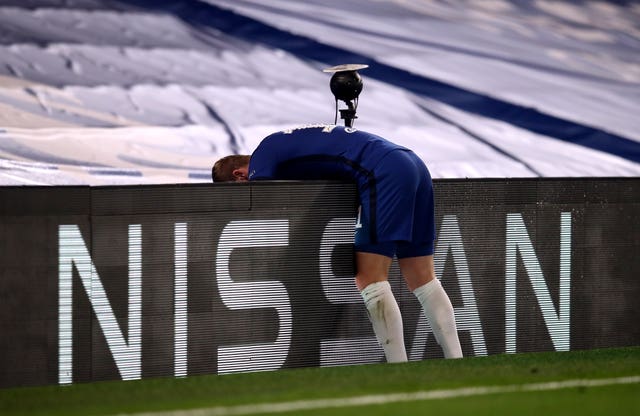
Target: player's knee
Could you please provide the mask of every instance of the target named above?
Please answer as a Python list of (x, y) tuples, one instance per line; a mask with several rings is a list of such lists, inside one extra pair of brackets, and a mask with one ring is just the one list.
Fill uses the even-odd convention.
[(387, 281), (387, 276), (380, 275), (376, 276), (360, 274), (356, 274), (355, 282), (358, 289), (360, 291), (364, 290), (367, 287), (372, 284), (380, 282)]

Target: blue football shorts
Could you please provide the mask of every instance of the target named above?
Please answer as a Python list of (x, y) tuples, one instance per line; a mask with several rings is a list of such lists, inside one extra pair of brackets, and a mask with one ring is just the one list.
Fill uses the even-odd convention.
[(425, 164), (416, 154), (408, 150), (397, 149), (386, 154), (372, 171), (373, 179), (358, 182), (360, 205), (356, 224), (355, 241), (355, 251), (375, 253), (390, 257), (404, 258), (430, 255), (434, 252), (435, 229), (434, 197), (431, 176)]

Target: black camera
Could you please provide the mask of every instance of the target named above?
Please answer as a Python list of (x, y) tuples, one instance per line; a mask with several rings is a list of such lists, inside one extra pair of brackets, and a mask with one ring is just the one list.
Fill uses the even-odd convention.
[(330, 88), (336, 100), (336, 120), (337, 122), (338, 105), (338, 101), (344, 101), (348, 108), (339, 110), (341, 115), (341, 119), (345, 119), (345, 126), (349, 127), (353, 127), (353, 120), (357, 118), (356, 113), (358, 98), (363, 88), (363, 82), (361, 77), (357, 71), (368, 67), (368, 65), (360, 64), (344, 64), (325, 69), (324, 68), (323, 72), (333, 73), (330, 82)]

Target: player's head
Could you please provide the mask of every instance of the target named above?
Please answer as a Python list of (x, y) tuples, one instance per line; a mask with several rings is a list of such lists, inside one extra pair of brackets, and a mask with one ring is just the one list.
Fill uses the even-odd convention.
[(213, 182), (223, 182), (244, 181), (248, 181), (248, 167), (250, 159), (250, 155), (230, 155), (217, 160), (212, 168), (212, 178)]

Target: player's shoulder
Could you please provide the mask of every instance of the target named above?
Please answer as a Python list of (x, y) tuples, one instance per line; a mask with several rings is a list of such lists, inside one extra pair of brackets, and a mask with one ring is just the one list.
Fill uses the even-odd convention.
[(334, 139), (341, 139), (350, 136), (359, 140), (357, 141), (365, 141), (377, 139), (382, 139), (381, 137), (371, 133), (351, 127), (347, 127), (333, 124), (309, 124), (285, 129), (273, 133), (266, 137), (263, 141), (269, 142), (273, 144), (284, 142), (288, 142), (288, 138), (301, 138), (320, 139), (324, 136)]
[(275, 132), (267, 137), (300, 136), (310, 136), (323, 135), (325, 134), (335, 136), (340, 136), (351, 135), (358, 136), (379, 137), (374, 134), (351, 127), (347, 127), (333, 124), (309, 124), (295, 127), (289, 128)]

